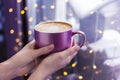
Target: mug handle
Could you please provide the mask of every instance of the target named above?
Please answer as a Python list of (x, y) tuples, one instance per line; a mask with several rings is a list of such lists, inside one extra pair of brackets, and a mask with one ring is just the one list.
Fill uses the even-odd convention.
[(82, 41), (79, 46), (81, 47), (85, 44), (86, 40), (86, 36), (84, 32), (80, 31), (73, 31), (72, 34), (72, 36), (76, 34), (80, 34), (81, 38), (82, 36)]

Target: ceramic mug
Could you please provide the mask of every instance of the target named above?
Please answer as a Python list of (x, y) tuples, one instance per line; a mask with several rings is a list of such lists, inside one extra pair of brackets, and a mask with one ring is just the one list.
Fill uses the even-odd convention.
[(34, 34), (36, 42), (36, 47), (39, 48), (46, 46), (50, 44), (54, 44), (54, 51), (53, 49), (52, 54), (53, 52), (57, 52), (62, 51), (70, 47), (71, 47), (72, 43), (72, 39), (73, 35), (77, 34), (81, 34), (80, 35), (82, 39), (82, 40), (79, 45), (81, 47), (83, 46), (86, 40), (86, 36), (85, 36), (84, 32), (80, 31), (72, 31), (72, 25), (66, 22), (59, 22), (55, 21), (52, 21), (48, 22), (42, 22), (38, 24), (34, 27)]

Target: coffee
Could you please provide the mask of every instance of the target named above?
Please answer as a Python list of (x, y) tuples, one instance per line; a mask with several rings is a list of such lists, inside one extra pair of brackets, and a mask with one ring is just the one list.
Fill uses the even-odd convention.
[(64, 24), (60, 22), (47, 22), (49, 23), (44, 23), (38, 24), (35, 28), (36, 30), (40, 32), (51, 33), (55, 33), (64, 32), (70, 30), (72, 27), (68, 24)]

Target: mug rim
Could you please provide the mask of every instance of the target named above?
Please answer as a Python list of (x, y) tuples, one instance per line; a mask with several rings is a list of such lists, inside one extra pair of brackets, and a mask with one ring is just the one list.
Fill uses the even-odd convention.
[(61, 33), (66, 32), (70, 30), (72, 30), (72, 25), (70, 23), (61, 21), (45, 21), (43, 22), (39, 22), (36, 26), (35, 24), (34, 30), (41, 33), (53, 33), (51, 32), (47, 32), (39, 31), (35, 28), (42, 24), (57, 23), (59, 23), (64, 24), (70, 27), (71, 28), (65, 31), (57, 32), (54, 33)]

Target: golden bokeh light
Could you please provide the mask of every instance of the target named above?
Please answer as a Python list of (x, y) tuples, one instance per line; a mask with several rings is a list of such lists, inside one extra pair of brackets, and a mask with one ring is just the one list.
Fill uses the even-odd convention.
[(80, 80), (84, 79), (83, 78), (83, 76), (79, 75), (78, 78)]
[(71, 65), (73, 68), (76, 67), (77, 63), (78, 62), (75, 62)]
[(31, 35), (32, 33), (32, 31), (30, 30), (28, 30), (28, 34)]
[(89, 50), (89, 54), (93, 54), (93, 50), (91, 50), (93, 49)]
[(35, 2), (34, 7), (37, 8), (38, 6), (37, 2), (36, 4)]
[(97, 69), (97, 66), (95, 65), (93, 65), (93, 69)]
[(68, 72), (64, 71), (63, 74), (65, 76), (69, 75), (68, 74)]
[(9, 12), (12, 13), (13, 12), (13, 8), (9, 8)]
[(28, 21), (31, 22), (33, 21), (33, 17), (30, 17)]
[(14, 29), (11, 29), (10, 32), (10, 34), (14, 34), (15, 30), (14, 32)]
[(21, 39), (17, 38), (15, 39), (16, 43), (20, 42), (20, 40)]
[(20, 12), (22, 15), (25, 14), (25, 10), (21, 10), (21, 12)]

